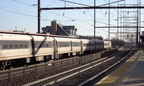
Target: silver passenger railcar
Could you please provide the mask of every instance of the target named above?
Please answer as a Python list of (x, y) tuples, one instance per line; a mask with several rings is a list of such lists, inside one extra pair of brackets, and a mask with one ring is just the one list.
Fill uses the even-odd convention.
[(95, 39), (96, 45), (96, 50), (99, 51), (103, 50), (104, 48), (104, 44), (103, 40), (101, 40)]
[(32, 38), (32, 53), (33, 57), (36, 57), (36, 61), (46, 61), (50, 59), (53, 59), (54, 57), (54, 44), (53, 46), (54, 38), (53, 37), (43, 36), (31, 36)]
[(33, 63), (37, 61), (48, 61), (48, 60), (53, 58), (54, 56), (54, 48), (53, 41), (54, 41), (53, 37), (43, 36), (26, 35), (10, 34), (0, 34), (0, 65), (1, 69), (5, 69), (8, 65), (15, 65), (13, 66), (20, 65), (25, 65), (27, 63)]
[(28, 63), (35, 63), (41, 61), (47, 61), (51, 59), (59, 59), (63, 57), (73, 56), (76, 55), (80, 55), (86, 52), (89, 52), (100, 51), (104, 49), (111, 48), (111, 43), (110, 41), (106, 41), (95, 39), (97, 40), (89, 39), (84, 39), (70, 38), (54, 37), (50, 37), (46, 35), (42, 35), (24, 34), (11, 34), (1, 33), (0, 36), (0, 68), (3, 69), (10, 65), (24, 65)]
[(81, 45), (82, 43), (80, 39), (72, 39), (74, 38), (70, 39), (71, 41), (71, 48), (72, 46), (71, 50), (71, 54), (74, 55), (80, 55), (82, 51), (82, 46)]
[(31, 44), (31, 37), (27, 35), (23, 35), (7, 34), (0, 34), (0, 64), (2, 69), (6, 67), (7, 65), (11, 65), (12, 63), (16, 63), (18, 62), (19, 64), (19, 60), (17, 59), (25, 58), (32, 57), (31, 49), (32, 51)]
[(112, 47), (111, 42), (112, 41), (104, 41), (104, 49), (110, 49)]

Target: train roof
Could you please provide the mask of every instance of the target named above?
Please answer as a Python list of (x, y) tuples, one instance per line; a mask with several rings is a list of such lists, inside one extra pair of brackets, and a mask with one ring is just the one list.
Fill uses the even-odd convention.
[[(58, 37), (64, 38), (68, 38), (81, 39), (85, 39), (89, 40), (94, 39), (93, 36), (70, 36), (56, 35), (47, 34), (37, 33), (30, 33), (20, 32), (16, 32), (4, 31), (0, 31), (0, 34), (9, 34), (13, 35), (11, 34), (18, 35), (27, 35), (38, 36), (42, 36), (55, 37), (60, 38)], [(96, 36), (96, 39), (94, 40), (98, 39), (99, 40), (103, 40), (103, 37), (101, 36)]]
[(80, 36), (82, 35), (78, 36), (83, 39), (96, 39), (103, 40), (103, 37), (101, 36), (94, 36), (96, 37), (92, 36)]
[(28, 33), (20, 32), (16, 32), (4, 31), (0, 31), (0, 33), (5, 34), (10, 34), (23, 35), (28, 35), (41, 36), (46, 36), (53, 37), (57, 37), (70, 38), (77, 38), (79, 37), (73, 36), (68, 36), (56, 35), (47, 34), (37, 33)]

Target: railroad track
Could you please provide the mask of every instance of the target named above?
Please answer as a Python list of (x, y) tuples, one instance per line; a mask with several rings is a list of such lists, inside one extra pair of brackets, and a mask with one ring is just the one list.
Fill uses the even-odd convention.
[[(75, 57), (67, 59), (54, 62), (51, 62), (33, 65), (28, 67), (24, 67), (10, 70), (7, 70), (0, 72), (0, 85), (16, 85), (14, 86), (21, 85), (25, 86), (32, 85), (30, 86), (35, 85), (33, 86), (57, 85), (62, 84), (64, 82), (66, 84), (65, 82), (70, 79), (70, 80), (77, 76), (82, 77), (78, 75), (85, 75), (81, 78), (88, 76), (88, 75), (82, 73), (86, 73), (89, 72), (93, 69), (98, 68), (97, 71), (97, 73), (101, 71), (99, 70), (104, 67), (100, 66), (105, 63), (107, 64), (108, 61), (110, 61), (115, 58), (114, 55), (108, 56), (110, 57), (100, 58), (96, 58), (100, 55), (98, 54), (93, 54), (91, 55), (83, 56), (83, 58), (77, 57)], [(126, 51), (126, 50), (122, 51), (120, 52), (123, 53)], [(86, 80), (82, 80), (81, 83), (87, 80), (85, 79)], [(4, 84), (4, 83), (8, 83), (9, 84)], [(78, 84), (76, 85), (80, 84), (75, 81)], [(88, 58), (90, 59), (87, 59)]]
[[(92, 66), (90, 70), (77, 74), (77, 75), (63, 81), (55, 84), (51, 86), (60, 86), (58, 85), (63, 86), (88, 86), (87, 84), (93, 80), (99, 77), (100, 75), (105, 74), (105, 72), (109, 71), (109, 69), (110, 69), (116, 65), (118, 64), (125, 59), (126, 59), (126, 57), (130, 55), (130, 50), (124, 50), (127, 51), (120, 54), (118, 54), (115, 56), (110, 58), (106, 58), (108, 59), (99, 63), (97, 63), (101, 65), (93, 66)], [(118, 57), (123, 57), (126, 56), (125, 58), (120, 58)], [(45, 85), (47, 86), (49, 84)], [(96, 65), (95, 63), (94, 65)]]
[[(44, 78), (27, 84), (22, 85), (25, 86), (42, 86), (57, 85), (55, 86), (60, 85), (77, 85), (81, 86), (86, 84), (88, 82), (97, 77), (108, 70), (109, 69), (111, 68), (120, 62), (120, 60), (119, 62), (120, 58), (116, 58), (116, 56), (120, 56), (120, 55), (125, 53), (125, 54), (129, 52), (129, 50), (124, 50), (126, 51), (117, 54), (117, 55), (110, 58), (106, 57), (92, 62), (81, 66), (75, 68), (67, 71), (65, 71), (61, 73), (59, 73), (55, 75)], [(88, 73), (91, 72), (93, 70), (94, 70), (94, 69), (98, 71), (94, 71), (92, 72), (96, 74), (90, 74)], [(103, 65), (108, 65), (105, 67), (103, 67)], [(86, 78), (90, 78), (89, 79), (85, 80)], [(91, 78), (90, 77), (92, 76), (95, 76)], [(92, 75), (90, 76), (88, 75)], [(107, 67), (109, 68), (106, 68)]]
[[(16, 68), (14, 68), (6, 70), (0, 71), (0, 86), (15, 85), (15, 86), (17, 85), (21, 85), (25, 83), (31, 82), (45, 77), (56, 74), (65, 70), (67, 70), (83, 64), (88, 63), (94, 60), (96, 60), (100, 58), (101, 53), (94, 53), (96, 54), (92, 54), (84, 56), (79, 57), (79, 56), (74, 57), (65, 59), (58, 60), (54, 61), (50, 61), (45, 63), (30, 65), (31, 66), (27, 66)], [(88, 60), (87, 57), (90, 57)]]
[[(95, 79), (99, 79), (99, 76), (102, 76), (104, 74), (105, 77), (107, 72), (108, 72), (111, 70), (115, 67), (115, 70), (117, 67), (116, 66), (120, 67), (118, 65), (120, 65), (125, 62), (126, 60), (129, 59), (129, 57), (131, 57), (133, 54), (135, 54), (135, 53), (138, 50), (133, 49), (127, 52), (126, 53), (124, 56), (122, 55), (123, 58), (122, 58), (113, 63), (113, 64), (107, 67), (107, 68), (102, 71), (101, 72), (87, 79), (78, 85), (78, 86), (92, 86), (92, 84), (91, 83), (96, 83), (96, 81), (99, 81)], [(116, 57), (117, 58), (117, 57)], [(109, 73), (108, 74), (109, 74)], [(100, 77), (101, 78), (101, 77)], [(95, 80), (96, 80), (96, 81)]]
[(91, 69), (91, 66), (96, 66), (101, 64), (101, 62), (103, 62), (108, 58), (106, 57), (104, 58), (103, 58), (99, 60), (86, 64), (79, 67), (77, 67), (73, 69), (60, 73), (57, 74), (43, 79), (33, 82), (23, 85), (24, 86), (28, 86), (32, 85), (36, 86), (47, 85), (52, 85), (63, 80), (73, 76), (87, 70)]

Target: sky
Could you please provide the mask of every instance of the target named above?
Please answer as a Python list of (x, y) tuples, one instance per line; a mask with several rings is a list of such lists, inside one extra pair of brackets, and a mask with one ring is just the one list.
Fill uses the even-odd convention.
[[(0, 0), (0, 31), (8, 31), (19, 30), (23, 30), (30, 33), (36, 33), (37, 31), (37, 0)], [(51, 21), (56, 20), (58, 24), (59, 23), (66, 26), (68, 25), (72, 25), (76, 27), (78, 31), (77, 32), (78, 35), (93, 35), (94, 33), (94, 13), (93, 9), (74, 9), (72, 10), (53, 10), (41, 11), (41, 28), (46, 26), (50, 26), (51, 25)], [(85, 5), (94, 6), (94, 0), (50, 0), (41, 0), (41, 8), (50, 7), (86, 7), (84, 6)], [(96, 26), (108, 26), (108, 9), (97, 9), (96, 12)], [(106, 4), (110, 1), (110, 2), (121, 1), (116, 3), (111, 4), (111, 6), (115, 6), (127, 4), (137, 4), (137, 1), (140, 1), (140, 0), (96, 0), (96, 6), (100, 6), (101, 5), (107, 6), (109, 5), (103, 5)], [(116, 9), (114, 8), (110, 10), (110, 25), (113, 26), (117, 26), (118, 15), (117, 17), (118, 10)], [(108, 28), (96, 28), (96, 35), (105, 37), (106, 39), (108, 36)], [(65, 1), (69, 1), (83, 4), (85, 4), (83, 5), (74, 4), (74, 3), (65, 2)], [(115, 32), (118, 30), (115, 28), (111, 28), (110, 30), (111, 32)], [(141, 0), (141, 4), (142, 6), (144, 2), (143, 0)], [(143, 10), (141, 10), (141, 17), (143, 14)], [(111, 36), (116, 36), (116, 34), (111, 34)], [(140, 21), (144, 21), (142, 17)], [(119, 10), (121, 12), (124, 10)], [(140, 24), (143, 25), (143, 22)]]

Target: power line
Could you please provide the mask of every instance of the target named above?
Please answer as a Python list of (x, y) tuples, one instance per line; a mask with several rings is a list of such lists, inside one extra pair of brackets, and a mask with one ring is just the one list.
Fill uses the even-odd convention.
[[(15, 0), (12, 0), (21, 4), (20, 4), (27, 5), (27, 6), (34, 7), (34, 6), (31, 5), (26, 3)], [(28, 14), (25, 14), (25, 13), (15, 12), (15, 13), (18, 13), (23, 15), (32, 16)], [(106, 25), (109, 25), (107, 23), (99, 22), (99, 21), (96, 22), (101, 23), (101, 24), (106, 24)], [(44, 19), (42, 18), (44, 21), (49, 21), (49, 19)], [(57, 15), (60, 15), (60, 14), (53, 13)], [(51, 4), (53, 4), (56, 0), (54, 1)], [(60, 16), (67, 17), (62, 15)], [(70, 17), (69, 18), (74, 19)], [(62, 0), (61, 1), (62, 1)], [(64, 1), (64, 0), (63, 0)], [(65, 0), (66, 1), (66, 0)], [(82, 5), (82, 4), (81, 4)], [(36, 17), (36, 16), (35, 16)], [(68, 18), (68, 17), (67, 18)], [(81, 23), (81, 22), (80, 22)]]
[[(31, 5), (26, 3), (15, 0), (12, 0), (19, 3), (25, 5), (32, 7), (35, 7)], [(65, 16), (62, 15), (54, 12), (49, 12), (63, 17), (69, 18), (68, 19), (70, 18), (73, 19), (73, 18)], [(31, 16), (29, 15), (24, 13), (16, 12), (14, 13), (16, 13), (24, 15), (26, 15)], [(104, 22), (95, 21), (99, 23), (109, 25), (106, 23), (102, 23)], [(47, 21), (49, 19), (45, 19), (43, 18), (44, 21)], [(93, 16), (87, 13), (85, 14), (87, 14), (92, 17), (93, 17)], [(56, 1), (58, 0), (56, 0), (51, 3), (51, 4), (55, 2)], [(63, 1), (67, 1), (65, 0), (60, 0)], [(85, 4), (80, 4), (83, 5)], [(88, 4), (87, 6), (89, 6)], [(78, 4), (78, 3), (77, 2), (77, 4)], [(35, 17), (36, 17), (36, 16), (35, 15)]]
[[(25, 5), (32, 7), (35, 7), (31, 5), (26, 3), (15, 0), (12, 0), (19, 3)], [(66, 17), (67, 16), (64, 16), (60, 14), (53, 12), (49, 12), (60, 16)], [(56, 2), (58, 0), (53, 1), (51, 4), (48, 5), (50, 5)], [(69, 18), (73, 19), (71, 17), (67, 17), (68, 18)], [(46, 20), (48, 19), (43, 19)]]
[[(14, 1), (21, 4), (32, 7), (35, 7), (31, 5), (26, 3), (15, 0), (12, 1)], [(29, 16), (33, 16), (31, 15), (29, 15), (27, 14), (14, 11), (8, 10), (9, 11), (23, 15)], [(65, 17), (69, 19), (69, 18), (73, 19), (74, 18), (64, 16), (54, 12), (51, 12), (51, 13), (61, 16)], [(43, 21), (51, 21), (48, 19), (42, 18)], [(57, 0), (53, 1), (54, 4), (55, 1)], [(37, 17), (35, 16), (34, 16), (32, 17)], [(51, 4), (52, 4), (52, 3), (51, 2)]]
[[(105, 24), (105, 25), (108, 25), (107, 23), (103, 23), (104, 22), (96, 21), (97, 23), (100, 23), (100, 24)], [(87, 13), (85, 13), (93, 18), (93, 16)], [(66, 0), (60, 0), (60, 1), (66, 1)], [(75, 3), (75, 2), (72, 2), (72, 3)], [(80, 5), (83, 5), (83, 4), (80, 4)], [(89, 6), (88, 4), (87, 6)], [(119, 0), (122, 1), (122, 0)], [(113, 3), (114, 3), (114, 2)], [(77, 3), (76, 3), (77, 4)], [(79, 4), (79, 3), (78, 4)], [(112, 24), (111, 25), (112, 25)]]
[(32, 7), (35, 7), (33, 5), (29, 4), (16, 0), (12, 0), (12, 1), (25, 5)]
[(2, 7), (0, 9), (2, 10), (11, 12), (23, 15), (34, 17), (36, 17), (36, 16), (28, 14), (15, 11), (10, 8), (6, 8)]
[(54, 0), (53, 2), (48, 5), (49, 6), (55, 3), (57, 0)]
[(108, 3), (106, 0), (103, 0), (107, 3), (105, 4), (100, 5), (98, 6), (103, 6), (116, 3), (121, 2), (126, 0), (120, 0)]
[[(18, 14), (28, 16), (36, 18), (38, 17), (34, 15), (32, 15), (25, 13), (15, 11), (13, 11), (17, 9), (14, 9), (10, 8), (0, 7), (1, 10), (12, 12)], [(42, 18), (40, 19), (50, 21), (49, 19)]]
[(66, 0), (59, 0), (62, 1), (75, 4), (80, 5), (87, 6), (91, 6), (89, 5), (79, 3)]

